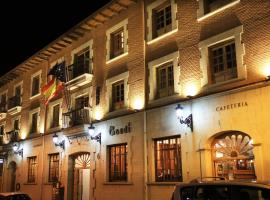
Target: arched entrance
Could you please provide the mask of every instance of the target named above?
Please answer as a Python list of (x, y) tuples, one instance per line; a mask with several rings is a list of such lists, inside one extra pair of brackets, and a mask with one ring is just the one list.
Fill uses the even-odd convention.
[(215, 176), (223, 176), (229, 179), (256, 179), (254, 164), (253, 143), (252, 138), (248, 135), (242, 132), (236, 131), (230, 131), (222, 134), (216, 137), (215, 138), (212, 144), (212, 152), (213, 158), (214, 172)]
[(90, 153), (88, 152), (80, 152), (69, 156), (69, 170), (68, 174), (69, 184), (68, 199), (71, 200), (89, 200), (90, 198)]
[(16, 177), (16, 170), (17, 166), (16, 162), (12, 161), (8, 164), (8, 178), (7, 191), (10, 192), (15, 192), (16, 190), (15, 191)]

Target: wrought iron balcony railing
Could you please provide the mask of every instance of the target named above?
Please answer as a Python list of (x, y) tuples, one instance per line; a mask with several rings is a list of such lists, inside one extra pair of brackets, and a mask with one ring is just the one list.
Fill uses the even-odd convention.
[(7, 111), (7, 109), (6, 106), (7, 108), (6, 104), (0, 104), (0, 113), (6, 113)]
[(80, 109), (75, 109), (63, 114), (63, 127), (66, 128), (72, 127), (77, 125), (88, 124), (90, 120), (89, 109), (85, 108), (78, 108)]
[(11, 109), (18, 106), (21, 106), (21, 96), (16, 95), (16, 96), (11, 97), (8, 102), (8, 109)]
[(70, 80), (74, 79), (79, 76), (86, 73), (86, 74), (90, 74), (94, 73), (92, 71), (92, 66), (88, 63), (90, 62), (86, 62), (84, 63), (79, 63), (75, 64), (75, 63), (69, 66), (67, 66), (68, 75), (68, 79)]

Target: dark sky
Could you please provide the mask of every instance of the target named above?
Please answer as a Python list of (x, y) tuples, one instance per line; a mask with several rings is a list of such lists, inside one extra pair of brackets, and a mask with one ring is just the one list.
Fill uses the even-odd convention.
[(4, 74), (24, 61), (51, 42), (88, 16), (96, 10), (110, 1), (108, 0), (78, 0), (74, 1), (70, 0), (57, 0), (35, 1), (30, 1), (10, 0), (0, 5), (0, 35), (1, 39), (0, 46), (1, 49), (0, 54), (0, 76)]

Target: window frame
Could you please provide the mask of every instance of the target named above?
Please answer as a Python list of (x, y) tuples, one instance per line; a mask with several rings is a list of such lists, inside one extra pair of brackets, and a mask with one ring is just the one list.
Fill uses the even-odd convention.
[[(42, 70), (39, 70), (39, 71), (31, 75), (31, 84), (30, 95), (30, 99), (32, 99), (40, 95), (41, 93), (41, 82), (42, 84), (41, 76)], [(38, 93), (34, 94), (33, 93), (33, 82), (34, 78), (36, 78), (37, 76), (39, 80), (39, 84)]]
[[(177, 10), (177, 4), (175, 0), (157, 0), (147, 6), (147, 19), (146, 23), (147, 27), (147, 44), (150, 44), (171, 34), (178, 31), (178, 27)], [(166, 32), (165, 33), (155, 37), (155, 30), (153, 30), (155, 26), (153, 23), (155, 19), (154, 14), (155, 10), (159, 10), (160, 7), (162, 7), (162, 5), (167, 7), (167, 5), (170, 5), (171, 7), (171, 30)]]
[[(39, 107), (35, 109), (34, 109), (29, 112), (29, 120), (30, 118), (29, 123), (29, 129), (30, 127), (29, 132), (30, 137), (32, 135), (38, 134), (40, 131), (39, 129), (38, 131), (38, 125), (40, 121), (40, 109)], [(36, 130), (37, 128), (36, 132), (32, 132), (33, 120), (33, 115), (36, 114), (37, 112), (37, 123), (36, 127), (37, 125)]]
[[(51, 153), (53, 154), (48, 154), (48, 161), (49, 161), (48, 165), (49, 163), (48, 168), (48, 182), (51, 183), (58, 181), (60, 177), (59, 175), (61, 174), (59, 173), (60, 167), (60, 154), (58, 153)], [(51, 178), (51, 171), (52, 169), (54, 170), (54, 174), (56, 174), (57, 180), (54, 180), (52, 176)], [(55, 167), (55, 161), (57, 164), (56, 168), (53, 168), (52, 167), (52, 165)], [(52, 159), (56, 157), (57, 157), (59, 158), (55, 160)]]
[[(106, 31), (106, 64), (108, 64), (128, 54), (128, 19), (126, 19), (122, 21), (110, 28)], [(112, 38), (113, 34), (122, 29), (123, 31), (123, 52), (118, 55), (111, 57), (112, 43)]]
[(5, 109), (7, 113), (8, 107), (8, 95), (7, 97), (8, 93), (8, 90), (5, 91), (1, 93), (0, 94), (0, 104), (2, 104), (2, 96), (5, 95)]
[[(200, 67), (203, 75), (201, 79), (201, 87), (208, 86), (208, 87), (212, 87), (228, 83), (239, 80), (243, 80), (247, 78), (247, 74), (246, 67), (243, 61), (243, 57), (245, 54), (244, 44), (242, 42), (241, 38), (243, 31), (243, 25), (239, 26), (224, 32), (217, 35), (215, 35), (204, 40), (199, 43), (199, 49), (201, 54), (200, 61)], [(210, 60), (209, 50), (210, 48), (228, 41), (234, 41), (235, 45), (237, 72), (237, 77), (226, 81), (216, 83), (212, 83), (211, 81), (211, 77), (208, 75), (211, 75)]]
[(178, 64), (179, 52), (177, 51), (159, 58), (148, 63), (149, 75), (149, 98), (150, 102), (159, 99), (163, 99), (161, 98), (157, 98), (157, 92), (158, 88), (157, 84), (158, 84), (156, 77), (157, 77), (157, 68), (162, 66), (167, 65), (170, 63), (172, 63), (173, 67), (174, 87), (174, 95), (168, 96), (171, 97), (180, 93), (180, 81), (179, 83), (180, 75), (180, 66), (178, 66)]
[[(155, 138), (153, 139), (154, 147), (154, 157), (155, 181), (158, 182), (179, 182), (183, 180), (183, 176), (182, 169), (183, 168), (182, 164), (182, 160), (181, 143), (181, 136), (179, 135), (173, 135), (175, 136), (171, 136), (159, 138)], [(163, 179), (164, 180), (159, 179), (158, 176), (158, 171), (157, 162), (158, 162), (157, 158), (157, 154), (158, 150), (157, 149), (157, 145), (158, 141), (162, 141), (162, 144), (164, 144), (163, 142), (167, 140), (169, 140), (169, 145), (171, 140), (175, 139), (176, 141), (176, 143), (174, 144), (178, 145), (178, 150), (177, 148), (175, 149), (170, 147), (170, 148), (165, 149), (167, 152), (169, 149), (169, 154), (172, 149), (173, 149), (174, 152), (177, 151), (179, 157), (177, 163), (174, 162), (174, 165), (176, 165), (180, 168), (174, 170), (180, 171), (179, 172), (179, 178), (173, 178), (171, 177), (166, 179), (166, 177), (162, 175)], [(163, 156), (165, 155), (163, 151), (165, 150), (161, 149), (160, 151)], [(164, 169), (162, 169), (163, 171), (167, 170), (164, 166), (164, 163), (162, 163)], [(172, 169), (171, 167), (169, 170), (171, 171)], [(178, 140), (179, 142), (178, 144), (177, 142)], [(164, 160), (163, 158), (162, 160)]]
[[(128, 144), (126, 143), (122, 143), (120, 144), (108, 145), (107, 147), (109, 160), (108, 158), (109, 165), (109, 182), (127, 182), (128, 180)], [(122, 155), (124, 158), (125, 166), (122, 172), (120, 170), (121, 175), (116, 177), (117, 176), (112, 176), (112, 174), (110, 173), (114, 172), (114, 175), (116, 171), (114, 170), (113, 172), (112, 167), (112, 162), (111, 157), (112, 159), (112, 153), (111, 155), (112, 148), (116, 148), (119, 147), (121, 151), (121, 147), (125, 147), (124, 148), (125, 151), (123, 155), (122, 152), (119, 153), (121, 154), (115, 154), (115, 160), (117, 155), (119, 156), (120, 155), (120, 159), (118, 160), (121, 162), (117, 164), (121, 165)], [(116, 149), (115, 150), (116, 152)]]
[(27, 157), (27, 166), (28, 164), (27, 171), (27, 183), (36, 183), (37, 181), (37, 167), (38, 165), (37, 156), (30, 156), (32, 157)]

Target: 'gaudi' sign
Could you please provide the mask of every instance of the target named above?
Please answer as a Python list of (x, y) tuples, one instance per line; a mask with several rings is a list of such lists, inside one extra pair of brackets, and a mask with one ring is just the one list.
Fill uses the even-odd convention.
[(221, 111), (233, 109), (243, 107), (248, 106), (247, 102), (238, 102), (240, 103), (235, 103), (222, 106), (218, 106), (216, 107), (216, 111)]
[(128, 123), (125, 127), (119, 128), (116, 129), (115, 126), (110, 126), (109, 133), (111, 136), (116, 135), (127, 133), (130, 133), (131, 131), (131, 122), (128, 122)]

